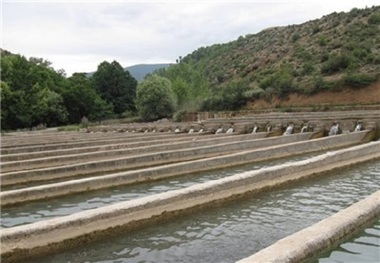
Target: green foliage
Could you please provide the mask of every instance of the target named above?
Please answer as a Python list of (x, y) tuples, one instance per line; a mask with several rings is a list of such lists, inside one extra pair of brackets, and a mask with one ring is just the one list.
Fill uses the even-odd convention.
[(24, 56), (16, 55), (2, 51), (1, 67), (2, 79), (1, 85), (2, 93), (1, 110), (2, 108), (1, 119), (1, 126), (2, 130), (10, 130), (20, 128), (31, 128), (43, 123), (49, 126), (53, 126), (66, 123), (68, 114), (60, 93), (63, 88), (62, 84), (66, 81), (61, 74), (54, 71), (50, 66), (50, 62), (40, 59), (32, 58), (28, 61)]
[(321, 72), (325, 74), (330, 74), (335, 73), (348, 68), (354, 68), (355, 66), (356, 60), (351, 56), (347, 54), (335, 55), (337, 54), (331, 54), (329, 57), (328, 61), (327, 61), (322, 65)]
[(343, 77), (343, 81), (345, 85), (358, 88), (367, 86), (374, 82), (376, 79), (377, 78), (373, 76), (368, 74), (362, 74), (352, 73), (348, 73)]
[(149, 77), (145, 79), (137, 86), (136, 101), (136, 105), (139, 115), (143, 121), (151, 121), (163, 118), (171, 117), (175, 111), (176, 107), (176, 97), (174, 92), (173, 92), (171, 83), (168, 79), (154, 74)]
[(69, 123), (79, 123), (85, 115), (91, 121), (98, 121), (104, 119), (113, 117), (113, 108), (112, 104), (108, 103), (100, 97), (100, 96), (91, 85), (92, 85), (91, 80), (87, 78), (84, 73), (74, 73), (73, 76), (67, 79), (68, 81), (66, 89), (63, 93), (64, 103), (69, 113)]
[(328, 38), (326, 37), (327, 36), (321, 35), (318, 40), (318, 44), (323, 47), (324, 46), (326, 46), (328, 42)]
[(265, 90), (269, 89), (267, 88), (272, 88), (276, 94), (283, 98), (284, 98), (293, 91), (295, 87), (293, 81), (294, 70), (293, 69), (291, 65), (283, 65), (280, 69), (273, 74), (264, 79), (260, 84), (260, 87)]
[(340, 79), (333, 81), (325, 81), (321, 75), (316, 75), (313, 77), (314, 87), (308, 92), (311, 94), (316, 92), (317, 91), (322, 91), (326, 90), (333, 91), (340, 91), (343, 86), (343, 84), (341, 80)]
[(292, 41), (293, 43), (300, 39), (300, 34), (298, 33), (294, 33), (292, 36)]
[(380, 23), (380, 14), (378, 13), (374, 14), (372, 14), (368, 19), (368, 23), (372, 25), (379, 25)]
[(312, 30), (312, 34), (314, 35), (318, 33), (318, 31), (319, 33), (321, 29), (319, 25), (315, 25)]
[(128, 110), (134, 110), (134, 98), (135, 100), (137, 82), (130, 74), (129, 72), (124, 70), (120, 64), (116, 60), (111, 63), (104, 61), (98, 67), (97, 71), (93, 74), (92, 79), (94, 89), (98, 92), (105, 101), (113, 106), (113, 112), (119, 116), (124, 112)]
[[(88, 117), (92, 121), (96, 121), (115, 116), (114, 109), (115, 105), (104, 100), (98, 92), (94, 89), (92, 81), (84, 74), (75, 73), (71, 78), (66, 78), (64, 71), (60, 70), (56, 71), (52, 68), (50, 62), (39, 58), (33, 58), (27, 59), (23, 56), (13, 54), (7, 51), (1, 50), (1, 72), (2, 76), (1, 83), (1, 130), (12, 130), (22, 128), (30, 128), (43, 125), (49, 127), (54, 126), (65, 125), (71, 123), (79, 123), (84, 116)], [(127, 94), (133, 96), (128, 98), (121, 96), (113, 101), (120, 109), (127, 105), (134, 110), (134, 90)], [(123, 75), (122, 79), (130, 81), (131, 85), (127, 86), (133, 88), (135, 82), (127, 72)], [(111, 71), (115, 74), (115, 78), (118, 79), (118, 70)]]
[(291, 93), (313, 94), (325, 90), (339, 90), (348, 86), (355, 87), (366, 86), (377, 80), (374, 76), (380, 76), (380, 51), (380, 6), (361, 9), (354, 8), (348, 13), (340, 12), (325, 16), (320, 19), (297, 25), (269, 28), (255, 34), (240, 36), (236, 41), (199, 48), (190, 54), (179, 58), (177, 63), (156, 72), (161, 78), (152, 74), (144, 80), (141, 90), (140, 99), (136, 94), (137, 81), (115, 61), (101, 63), (92, 77), (84, 74), (75, 74), (67, 79), (63, 70), (54, 71), (49, 61), (38, 58), (27, 58), (1, 50), (1, 125), (3, 130), (35, 127), (41, 123), (49, 126), (79, 123), (85, 115), (89, 121), (99, 121), (108, 118), (126, 117), (130, 118), (136, 116), (136, 107), (135, 103), (139, 102), (139, 114), (148, 120), (171, 116), (176, 109), (177, 120), (181, 119), (184, 112), (203, 110), (236, 110), (242, 107), (249, 101), (261, 98), (271, 101), (274, 96), (285, 98)]
[(161, 70), (158, 74), (169, 79), (172, 84), (172, 89), (176, 95), (178, 104), (179, 110), (186, 110), (193, 111), (197, 110), (199, 106), (204, 98), (209, 96), (209, 84), (203, 73), (203, 70), (200, 68), (194, 68), (192, 64), (186, 63), (184, 58), (181, 63), (171, 66), (165, 70)]
[(246, 98), (247, 84), (240, 82), (236, 83), (228, 83), (227, 85), (216, 91), (209, 97), (204, 100), (201, 106), (201, 110), (206, 111), (220, 111), (233, 110), (237, 110), (246, 104), (249, 99), (247, 96)]

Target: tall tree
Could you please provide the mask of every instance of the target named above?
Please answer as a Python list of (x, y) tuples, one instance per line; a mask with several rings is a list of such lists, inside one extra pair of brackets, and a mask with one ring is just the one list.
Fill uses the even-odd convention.
[(64, 102), (69, 113), (69, 119), (70, 123), (79, 123), (83, 117), (87, 117), (91, 121), (97, 121), (106, 118), (112, 117), (113, 113), (113, 106), (109, 103), (102, 99), (98, 93), (92, 88), (90, 79), (83, 73), (74, 73), (68, 80), (68, 85), (65, 90), (63, 94)]
[(54, 69), (50, 67), (50, 63), (41, 59), (32, 58), (28, 60), (24, 56), (12, 54), (1, 50), (2, 59), (1, 60), (1, 69), (2, 77), (1, 81), (2, 99), (2, 116), (1, 121), (2, 129), (30, 128), (39, 124), (45, 124), (49, 126), (53, 126), (66, 123), (67, 118), (67, 112), (60, 93), (66, 80), (63, 76), (54, 71)]
[(120, 116), (126, 111), (134, 111), (135, 109), (134, 100), (136, 95), (136, 91), (137, 81), (131, 76), (129, 72), (124, 70), (120, 64), (116, 60), (109, 64), (106, 60), (98, 66), (97, 70), (92, 77), (93, 85), (95, 89), (101, 96), (105, 101), (112, 104), (113, 106), (114, 113)]
[(171, 87), (171, 83), (168, 79), (154, 74), (149, 77), (144, 79), (137, 87), (136, 106), (140, 117), (145, 121), (151, 121), (156, 120), (160, 118), (169, 117), (173, 114), (176, 108), (176, 97)]

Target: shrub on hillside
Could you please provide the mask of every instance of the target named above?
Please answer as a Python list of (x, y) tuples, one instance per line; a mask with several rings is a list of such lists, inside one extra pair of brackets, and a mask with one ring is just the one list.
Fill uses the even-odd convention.
[(353, 74), (346, 74), (343, 78), (343, 82), (344, 84), (349, 86), (358, 88), (367, 86), (374, 82), (376, 79), (376, 77), (367, 74), (361, 73), (363, 74), (358, 73), (360, 74), (351, 73)]
[(372, 14), (368, 19), (368, 23), (374, 25), (379, 25), (380, 23), (380, 14)]

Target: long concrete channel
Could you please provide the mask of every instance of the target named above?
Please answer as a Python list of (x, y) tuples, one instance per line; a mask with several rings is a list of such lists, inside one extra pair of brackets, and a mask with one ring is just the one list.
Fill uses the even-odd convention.
[[(94, 263), (109, 262), (172, 262), (184, 263), (217, 262), (232, 263), (249, 256), (285, 237), (310, 226), (365, 198), (380, 189), (380, 163), (375, 159), (370, 161), (321, 174), (309, 179), (297, 182), (252, 196), (246, 196), (241, 200), (224, 203), (193, 213), (131, 231), (119, 232), (114, 236), (48, 255), (23, 261), (25, 263), (50, 263), (85, 262), (89, 261)], [(380, 221), (374, 224), (370, 223), (352, 237), (348, 237), (337, 247), (332, 247), (322, 254), (317, 256), (319, 262), (341, 261), (370, 262), (378, 262), (379, 257), (377, 244), (380, 240), (379, 226)], [(261, 168), (255, 165), (244, 165), (242, 166), (203, 173), (218, 177), (220, 172), (226, 176)], [(70, 205), (71, 196), (56, 200), (63, 203), (62, 210), (54, 208), (55, 200), (49, 200), (47, 210), (42, 207), (36, 211), (38, 217), (47, 212), (45, 220), (51, 217), (49, 211), (51, 204), (52, 212), (59, 216), (61, 211), (66, 210), (65, 199)], [(89, 198), (89, 203), (94, 209), (99, 202), (108, 202), (108, 192), (112, 198), (117, 196), (122, 188), (115, 188), (113, 195), (109, 190), (99, 191), (99, 197)], [(266, 163), (265, 167), (306, 159), (318, 155), (313, 153), (306, 156), (297, 156)], [(25, 206), (17, 206), (12, 209), (15, 213), (18, 209), (21, 217), (24, 209), (28, 213), (29, 207), (38, 204), (34, 202)], [(164, 180), (171, 186), (182, 179)], [(154, 182), (150, 184), (153, 190), (157, 189)], [(318, 262), (315, 258), (307, 262)], [(83, 207), (84, 203), (80, 202), (78, 206)], [(191, 178), (191, 174), (182, 178)]]
[(0, 227), (5, 228), (13, 227), (67, 215), (86, 210), (97, 208), (123, 201), (135, 199), (154, 194), (158, 194), (168, 191), (175, 190), (212, 180), (220, 179), (244, 171), (256, 170), (286, 163), (303, 160), (325, 153), (326, 150), (298, 155), (294, 155), (282, 158), (250, 163), (231, 167), (191, 173), (163, 179), (139, 184), (125, 185), (119, 185), (104, 189), (99, 189), (95, 191), (88, 191), (77, 194), (72, 194), (55, 198), (45, 199), (13, 205), (7, 206), (1, 208), (1, 217), (2, 219)]
[(2, 160), (4, 163), (25, 160), (59, 156), (70, 155), (77, 155), (85, 153), (89, 153), (120, 150), (133, 148), (142, 152), (143, 152), (142, 148), (152, 147), (152, 151), (159, 149), (159, 145), (176, 144), (180, 146), (180, 143), (199, 143), (203, 141), (212, 142), (228, 142), (249, 139), (262, 138), (270, 136), (270, 133), (256, 133), (258, 134), (238, 135), (223, 134), (215, 136), (216, 135), (205, 135), (181, 136), (173, 135), (172, 137), (165, 139), (157, 139), (153, 141), (149, 140), (146, 140), (147, 136), (133, 138), (133, 142), (114, 143), (111, 139), (108, 144), (104, 145), (87, 146), (64, 149), (59, 149), (25, 153), (21, 153), (2, 155)]
[[(92, 138), (92, 134), (89, 134), (88, 138), (80, 140), (71, 140), (66, 142), (56, 141), (43, 144), (38, 143), (34, 145), (6, 147), (2, 147), (1, 150), (2, 155), (16, 154), (21, 153), (29, 153), (45, 151), (49, 151), (61, 149), (69, 149), (73, 148), (94, 146), (114, 144), (127, 143), (127, 142), (134, 143), (138, 142), (140, 146), (152, 144), (169, 142), (173, 140), (190, 140), (194, 138), (194, 137), (203, 138), (204, 135), (206, 138), (213, 136), (209, 134), (180, 134), (168, 133), (146, 134), (137, 133), (131, 134), (126, 134), (112, 133), (105, 133), (111, 136), (97, 138), (99, 137)], [(221, 135), (226, 137), (226, 134)]]
[(311, 177), (317, 174), (364, 161), (380, 158), (380, 142), (376, 141), (324, 154), (306, 160), (243, 173), (177, 190), (149, 196), (96, 209), (77, 213), (72, 215), (22, 226), (4, 229), (1, 234), (1, 250), (3, 262), (20, 260), (24, 258), (69, 247), (73, 247), (84, 242), (100, 238), (105, 235), (118, 232), (122, 229), (135, 228), (148, 223), (157, 222), (163, 219), (205, 208), (216, 203), (224, 202), (242, 198), (248, 194), (254, 194), (288, 184), (295, 181)]
[[(355, 133), (298, 142), (290, 142), (287, 140), (297, 136), (285, 136), (271, 139), (284, 139), (287, 143), (276, 146), (265, 147), (253, 150), (248, 150), (224, 155), (220, 156), (153, 167), (125, 172), (115, 173), (106, 175), (94, 176), (87, 178), (43, 185), (7, 191), (3, 191), (0, 195), (2, 206), (7, 205), (71, 194), (111, 187), (119, 185), (124, 185), (138, 183), (166, 178), (196, 172), (222, 168), (271, 159), (284, 157), (296, 154), (308, 153), (308, 152), (325, 150), (357, 144), (363, 141), (368, 133), (367, 131)], [(34, 181), (32, 177), (25, 177), (25, 182)], [(261, 139), (257, 141), (265, 141)]]
[(131, 144), (115, 144), (103, 146), (75, 148), (73, 149), (56, 152), (58, 151), (39, 152), (39, 158), (13, 161), (8, 162), (3, 158), (0, 168), (4, 174), (5, 173), (10, 171), (32, 169), (60, 165), (83, 162), (90, 160), (100, 160), (111, 159), (117, 157), (146, 153), (150, 153), (162, 151), (171, 151), (183, 149), (193, 148), (201, 146), (211, 146), (223, 143), (246, 141), (267, 137), (269, 133), (258, 133), (256, 134), (229, 136), (214, 136), (210, 138), (203, 138), (199, 140), (194, 136), (194, 140), (186, 141), (171, 141), (168, 143), (136, 147), (131, 147)]
[(59, 178), (82, 175), (97, 174), (109, 171), (132, 169), (160, 164), (199, 159), (214, 156), (256, 148), (260, 148), (267, 147), (272, 145), (290, 143), (309, 139), (314, 135), (311, 133), (299, 134), (269, 138), (247, 140), (236, 142), (221, 143), (207, 146), (195, 147), (186, 149), (174, 150), (175, 151), (168, 150), (152, 153), (129, 156), (99, 161), (91, 161), (83, 163), (37, 169), (20, 171), (14, 172), (2, 173), (0, 177), (3, 186), (27, 182), (49, 180)]
[[(155, 132), (157, 133), (149, 132), (150, 133), (136, 132), (130, 133), (124, 132), (120, 132), (113, 130), (112, 131), (102, 132), (90, 132), (92, 133), (84, 132), (52, 132), (46, 133), (16, 134), (18, 133), (5, 134), (2, 139), (2, 143), (1, 148), (5, 150), (12, 148), (32, 148), (36, 146), (47, 145), (76, 143), (93, 141), (105, 139), (121, 139), (119, 138), (129, 139), (145, 137), (163, 137), (161, 138), (169, 137), (175, 135), (178, 137), (190, 137), (196, 135), (200, 135), (196, 133), (192, 134), (168, 132)], [(200, 133), (203, 134), (208, 134), (206, 133)]]

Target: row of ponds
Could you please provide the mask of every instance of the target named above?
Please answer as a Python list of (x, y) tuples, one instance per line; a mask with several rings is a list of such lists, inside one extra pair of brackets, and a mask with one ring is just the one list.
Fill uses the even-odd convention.
[[(242, 200), (202, 211), (167, 222), (135, 231), (125, 232), (113, 237), (60, 253), (36, 259), (29, 262), (113, 262), (234, 262), (250, 255), (274, 243), (279, 239), (311, 225), (362, 199), (380, 189), (380, 164), (377, 160), (335, 171), (310, 180), (296, 183), (287, 187)], [(246, 171), (304, 159), (322, 153), (320, 152), (290, 158), (286, 158), (225, 169), (186, 175), (149, 183), (120, 187), (43, 201), (33, 202), (23, 205), (3, 208), (1, 212), (1, 227), (6, 228), (61, 216), (114, 203), (172, 190)], [(343, 262), (353, 254), (357, 255), (358, 246), (365, 256), (372, 255), (372, 260), (379, 256), (373, 250), (379, 248), (379, 233), (380, 223), (376, 222), (373, 226), (365, 230), (356, 237), (357, 242), (349, 242), (313, 261), (326, 262)]]

